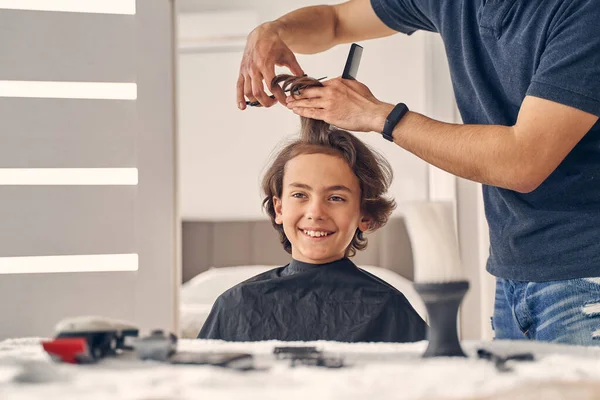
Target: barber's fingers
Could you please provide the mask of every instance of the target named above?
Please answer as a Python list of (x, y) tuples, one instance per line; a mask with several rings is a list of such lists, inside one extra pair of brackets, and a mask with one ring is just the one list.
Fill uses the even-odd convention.
[(370, 98), (374, 97), (370, 89), (364, 84), (356, 80), (348, 79), (344, 79), (339, 77), (330, 80), (325, 83), (325, 85), (338, 90), (346, 90), (348, 94), (354, 92), (365, 98)]
[(331, 105), (331, 101), (327, 99), (321, 98), (311, 98), (308, 99), (295, 100), (287, 103), (287, 107), (292, 109), (297, 108), (329, 108)]
[(321, 120), (325, 121), (326, 119), (326, 111), (322, 109), (316, 108), (305, 108), (297, 107), (299, 108), (294, 108), (292, 111), (296, 114), (303, 117), (319, 120)]
[(272, 83), (275, 76), (274, 68), (269, 68), (263, 71), (264, 80), (267, 86), (273, 94), (278, 102), (284, 105), (286, 104), (286, 96), (283, 91), (281, 87), (277, 84), (271, 86)]
[(253, 71), (250, 76), (251, 78), (252, 96), (264, 107), (270, 107), (277, 101), (269, 97), (265, 91), (263, 83), (263, 78), (262, 74), (258, 71)]
[[(278, 66), (283, 66), (288, 68), (292, 74), (297, 76), (301, 76), (305, 75), (303, 70), (298, 63), (296, 58), (293, 52), (288, 49), (281, 58), (276, 64)], [(286, 105), (286, 95), (278, 84), (273, 86), (270, 86), (270, 90), (276, 98), (282, 105)], [(265, 81), (269, 86), (275, 76), (274, 71), (274, 67), (263, 70), (263, 76), (265, 76)]]
[[(324, 87), (312, 87), (301, 90), (300, 94), (290, 93), (286, 100), (288, 107), (292, 102), (294, 106), (327, 108), (332, 106), (349, 102), (355, 102), (359, 104), (366, 100), (371, 101), (376, 100), (370, 90), (363, 84), (357, 81), (352, 81), (340, 78), (336, 78), (324, 82)], [(309, 99), (320, 99), (321, 101), (317, 103), (310, 103), (310, 105), (305, 105), (299, 101)]]
[(257, 100), (256, 99), (252, 93), (252, 82), (251, 78), (247, 75), (243, 75), (244, 83), (244, 94), (246, 98), (247, 98), (249, 102), (254, 102)]
[(337, 77), (323, 82), (323, 86), (327, 88), (332, 91), (336, 91), (347, 92), (349, 89), (354, 90), (364, 87), (363, 84), (355, 80), (348, 79), (344, 79), (340, 77)]
[[(245, 74), (247, 75), (240, 74), (237, 84), (237, 97), (238, 107), (243, 111), (246, 107), (246, 97), (249, 102), (258, 102), (264, 106), (269, 107), (275, 103), (275, 100), (271, 99), (264, 91), (262, 75), (259, 72), (255, 72), (251, 75)], [(284, 100), (285, 98), (283, 92), (279, 86), (279, 89)], [(269, 83), (272, 79), (271, 77), (268, 81)], [(262, 102), (260, 95), (262, 92)]]
[(340, 76), (333, 78), (323, 81), (323, 86), (328, 87), (338, 87), (345, 86), (344, 84), (349, 81), (353, 81), (352, 80), (340, 78), (342, 77)]
[(238, 106), (239, 110), (244, 110), (246, 107), (244, 92), (244, 84), (245, 80), (243, 75), (240, 74), (237, 81), (236, 90), (236, 99)]
[[(259, 60), (255, 60), (253, 68), (250, 68), (245, 78), (250, 80), (251, 92), (245, 91), (246, 96), (252, 101), (257, 100), (263, 107), (270, 107), (278, 101), (285, 105), (285, 94), (279, 85), (270, 86), (275, 76), (275, 65), (287, 66), (294, 75), (303, 75), (302, 69), (299, 65), (292, 51), (285, 47), (283, 54), (278, 60), (271, 61), (270, 57)], [(265, 91), (265, 85), (273, 95), (275, 99), (271, 98)]]
[(288, 102), (296, 100), (314, 98), (322, 97), (327, 95), (328, 93), (324, 88), (320, 87), (311, 87), (300, 90), (300, 94), (295, 93), (291, 93), (286, 100)]
[[(280, 85), (272, 85), (273, 80), (275, 77), (275, 65), (266, 64), (252, 74), (251, 72), (252, 92), (252, 96), (261, 103), (264, 107), (270, 107), (278, 101), (285, 106), (286, 102), (286, 96)], [(302, 69), (300, 67), (297, 63), (293, 54), (290, 50), (290, 57), (292, 57), (295, 65), (293, 73), (299, 75), (303, 75)], [(273, 99), (265, 92), (264, 87), (266, 86), (275, 97), (275, 99)], [(288, 65), (284, 63), (283, 65)]]
[(300, 76), (304, 75), (304, 71), (299, 64), (294, 54), (290, 49), (284, 55), (283, 59), (277, 65), (288, 67), (293, 75)]

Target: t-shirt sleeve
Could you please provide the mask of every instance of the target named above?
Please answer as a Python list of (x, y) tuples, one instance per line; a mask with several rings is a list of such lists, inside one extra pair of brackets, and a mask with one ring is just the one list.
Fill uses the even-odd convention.
[(373, 9), (382, 22), (392, 29), (409, 35), (413, 33), (417, 30), (423, 30), (433, 32), (438, 32), (432, 20), (432, 16), (428, 1), (422, 0), (370, 0)]
[(600, 116), (600, 3), (596, 0), (575, 0), (570, 2), (565, 2), (565, 9), (549, 31), (546, 41), (546, 45), (526, 95), (542, 98), (569, 106)]

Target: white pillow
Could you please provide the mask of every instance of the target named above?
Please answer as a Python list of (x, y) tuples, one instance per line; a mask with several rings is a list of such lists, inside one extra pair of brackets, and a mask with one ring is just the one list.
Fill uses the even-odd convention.
[(413, 286), (413, 282), (391, 270), (380, 267), (372, 266), (362, 266), (361, 264), (360, 268), (376, 276), (389, 284), (404, 294), (404, 295), (411, 304), (417, 313), (427, 322), (427, 315), (425, 305)]
[(217, 268), (212, 268), (197, 275), (193, 278), (182, 285), (180, 295), (180, 334), (181, 338), (196, 338), (200, 330), (208, 316), (216, 299), (225, 291), (241, 282), (261, 273), (281, 266), (265, 266), (253, 265), (251, 266), (240, 266)]

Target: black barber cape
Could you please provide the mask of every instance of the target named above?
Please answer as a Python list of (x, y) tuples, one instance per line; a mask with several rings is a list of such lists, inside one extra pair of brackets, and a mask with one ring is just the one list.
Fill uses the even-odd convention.
[(197, 338), (206, 339), (220, 339), (230, 341), (257, 341), (266, 340), (301, 341), (328, 340), (346, 342), (411, 342), (425, 339), (427, 326), (402, 293), (375, 276), (358, 268), (349, 259), (345, 258), (328, 264), (315, 265), (294, 260), (287, 266), (274, 269), (258, 275), (235, 286), (224, 293), (217, 299)]

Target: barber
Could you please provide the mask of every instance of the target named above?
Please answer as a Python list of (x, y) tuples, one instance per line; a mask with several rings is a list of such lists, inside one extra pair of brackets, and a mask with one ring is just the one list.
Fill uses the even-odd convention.
[[(320, 119), (346, 130), (374, 132), (430, 163), (457, 176), (482, 183), (491, 247), (486, 269), (497, 278), (493, 325), (497, 339), (527, 339), (599, 346), (600, 340), (600, 122), (600, 2), (593, 0), (353, 0), (338, 5), (306, 7), (256, 27), (248, 36), (237, 83), (238, 108), (246, 109), (246, 99), (269, 107), (279, 102), (301, 116)], [(324, 82), (324, 87), (306, 89), (300, 96), (288, 97), (277, 87), (271, 89), (276, 98), (271, 100), (262, 87), (275, 76), (275, 65), (287, 66), (294, 75), (304, 74), (293, 53), (314, 54), (340, 44), (389, 36), (400, 32), (410, 35), (418, 29), (439, 33), (444, 41), (457, 103), (464, 124), (447, 124), (409, 110), (398, 92), (396, 105), (382, 102), (361, 82), (337, 78)]]

